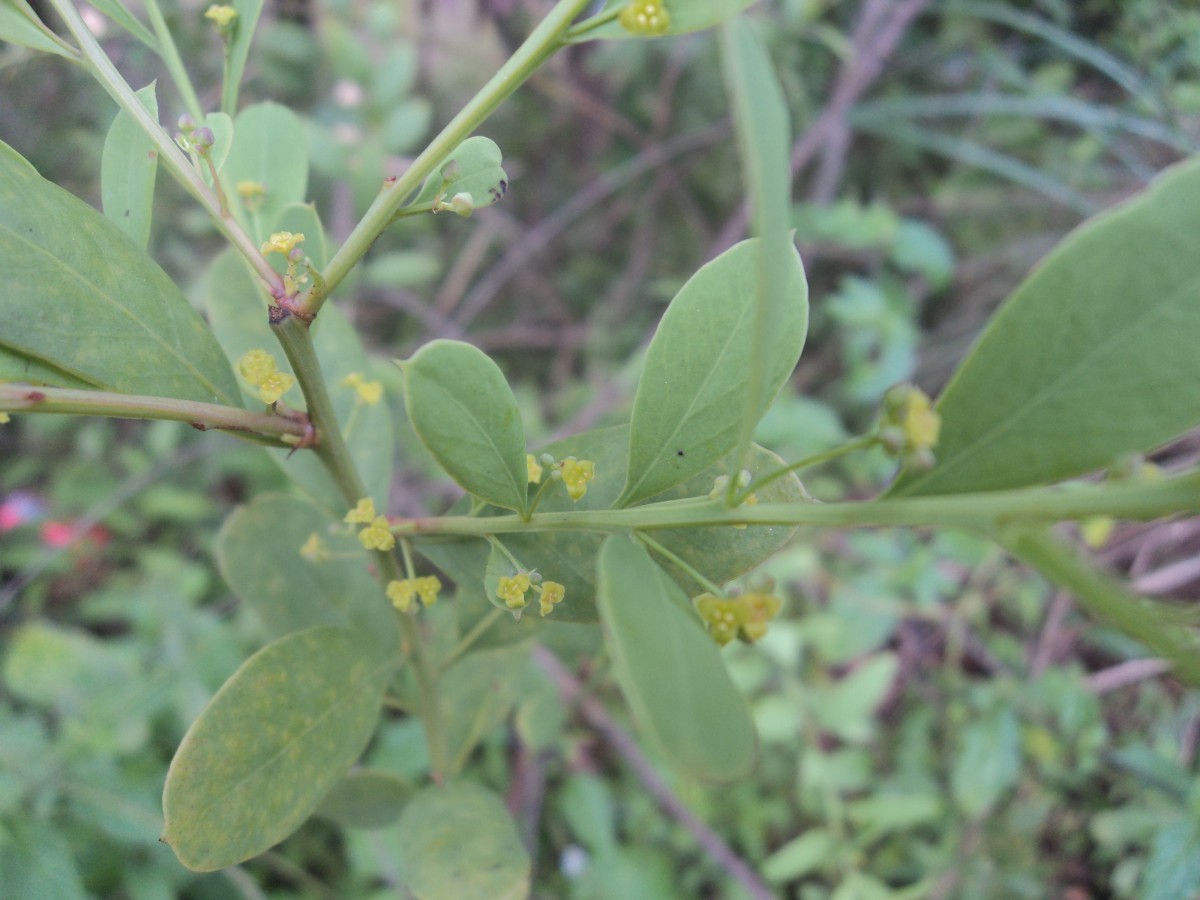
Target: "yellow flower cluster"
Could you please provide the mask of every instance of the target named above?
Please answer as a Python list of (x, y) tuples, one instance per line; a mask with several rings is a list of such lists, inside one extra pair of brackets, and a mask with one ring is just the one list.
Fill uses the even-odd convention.
[(501, 576), (498, 583), (497, 594), (509, 609), (516, 610), (522, 609), (527, 605), (526, 594), (531, 588), (538, 594), (540, 615), (544, 616), (552, 612), (555, 605), (561, 602), (565, 596), (565, 585), (549, 580), (534, 584), (529, 573), (522, 572), (512, 576)]
[(536, 457), (532, 454), (527, 454), (526, 460), (527, 464), (527, 472), (528, 482), (534, 484), (540, 484), (543, 473), (543, 468)]
[(395, 608), (401, 612), (407, 612), (411, 607), (415, 597), (419, 597), (423, 606), (428, 607), (435, 603), (442, 588), (442, 583), (436, 575), (389, 581), (385, 593)]
[(592, 481), (595, 475), (594, 462), (589, 460), (578, 460), (571, 455), (562, 460), (558, 467), (569, 495), (573, 501), (578, 501), (586, 494), (588, 483)]
[(267, 242), (262, 245), (261, 252), (266, 255), (277, 252), (287, 257), (305, 238), (304, 233), (276, 232), (271, 235)]
[(395, 545), (395, 536), (391, 533), (387, 517), (377, 514), (372, 499), (367, 497), (359, 500), (355, 508), (349, 511), (343, 519), (347, 524), (363, 524), (367, 526), (358, 533), (359, 540), (366, 549), (385, 551), (391, 550)]
[(204, 14), (205, 18), (213, 22), (218, 31), (223, 35), (227, 33), (238, 16), (237, 12), (232, 6), (226, 5), (218, 5), (214, 4), (209, 6)]
[(755, 591), (732, 598), (720, 597), (707, 592), (692, 600), (695, 608), (707, 626), (710, 636), (722, 646), (739, 636), (748, 643), (760, 640), (768, 631), (769, 622), (776, 617), (782, 606), (782, 600), (767, 592)]
[(913, 385), (898, 385), (887, 392), (883, 399), (882, 419), (879, 431), (880, 442), (889, 453), (916, 467), (929, 468), (935, 463), (932, 449), (938, 442), (941, 424), (940, 415), (934, 410), (929, 396)]
[(661, 35), (667, 32), (670, 26), (670, 15), (661, 0), (634, 0), (621, 10), (618, 19), (620, 25), (628, 31), (635, 34), (653, 36)]
[(257, 387), (262, 401), (269, 405), (276, 403), (295, 383), (292, 375), (278, 370), (275, 358), (264, 349), (258, 348), (248, 352), (238, 361), (238, 369), (243, 378), (251, 385)]
[(354, 388), (359, 402), (370, 406), (377, 405), (382, 398), (383, 388), (381, 381), (366, 381), (360, 373), (352, 372), (341, 380), (341, 385)]
[(10, 422), (11, 418), (9, 414), (5, 412), (0, 412), (0, 424), (6, 424)]

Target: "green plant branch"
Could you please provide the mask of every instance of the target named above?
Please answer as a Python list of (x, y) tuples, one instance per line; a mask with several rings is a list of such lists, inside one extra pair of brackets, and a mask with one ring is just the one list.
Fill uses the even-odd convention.
[(180, 185), (208, 212), (218, 230), (245, 258), (273, 296), (282, 298), (284, 291), (282, 278), (269, 264), (251, 238), (231, 216), (223, 216), (217, 198), (205, 183), (198, 170), (151, 113), (145, 107), (93, 36), (70, 0), (49, 0), (78, 44), (84, 56), (84, 63), (117, 104), (131, 116), (151, 139), (159, 155), (159, 160), (172, 174)]
[[(737, 494), (732, 505), (740, 505), (752, 494), (790, 473), (822, 464), (859, 450), (867, 449), (877, 442), (877, 435), (873, 433), (852, 440), (836, 447), (809, 456), (774, 471), (752, 483)], [(736, 483), (735, 479), (731, 479), (731, 483)]]
[[(200, 430), (214, 429), (231, 432), (282, 447), (294, 447), (311, 435), (311, 428), (307, 416), (299, 412), (253, 412), (229, 406), (170, 398), (99, 391), (43, 387), (0, 383), (0, 411), (20, 413), (66, 414), (133, 419), (158, 419), (185, 422)], [(287, 442), (284, 437), (296, 438), (296, 442)]]
[(494, 606), (457, 644), (440, 663), (440, 667), (443, 672), (448, 668), (470, 649), (506, 612)]
[(1059, 488), (1037, 488), (916, 498), (889, 499), (865, 502), (768, 504), (730, 509), (715, 501), (702, 505), (653, 504), (625, 509), (538, 513), (526, 521), (516, 515), (477, 518), (466, 516), (429, 517), (404, 520), (392, 527), (396, 533), (477, 536), (540, 531), (612, 531), (667, 529), (741, 524), (762, 525), (845, 527), (920, 526), (960, 528), (990, 532), (1011, 524), (1048, 523), (1106, 515), (1129, 519), (1151, 519), (1200, 510), (1200, 472), (1194, 472), (1153, 483), (1110, 483)]
[(1106, 574), (1080, 558), (1073, 548), (1067, 546), (1042, 529), (1011, 529), (992, 536), (1015, 556), (1037, 569), (1054, 583), (1069, 590), (1081, 604), (1098, 618), (1138, 640), (1156, 654), (1170, 659), (1177, 675), (1194, 685), (1200, 683), (1200, 644), (1164, 609), (1130, 592)]
[[(340, 490), (349, 509), (369, 493), (356, 467), (337, 420), (319, 364), (307, 324), (284, 310), (282, 320), (272, 322), (271, 326), (291, 365), (305, 398), (310, 419), (317, 432), (316, 452)], [(398, 617), (404, 641), (414, 667), (420, 700), (420, 705), (435, 781), (446, 771), (444, 738), (437, 684), (437, 674), (413, 617), (400, 613)], [(374, 555), (379, 565), (381, 584), (404, 578), (396, 552), (376, 551)]]
[(399, 177), (385, 181), (383, 189), (323, 272), (324, 289), (319, 291), (315, 288), (307, 295), (300, 310), (307, 316), (315, 316), (325, 301), (390, 224), (407, 199), (442, 162), (508, 97), (564, 44), (564, 39), (573, 21), (589, 4), (589, 0), (559, 0), (559, 2), (491, 79), (445, 127)]
[(643, 544), (686, 573), (701, 587), (715, 596), (725, 596), (720, 587), (710, 580), (679, 556), (643, 532), (635, 532), (636, 536)]
[(198, 123), (202, 123), (205, 113), (181, 58), (176, 44), (159, 7), (157, 0), (145, 0), (144, 7), (159, 44), (159, 54), (166, 67), (187, 111)]

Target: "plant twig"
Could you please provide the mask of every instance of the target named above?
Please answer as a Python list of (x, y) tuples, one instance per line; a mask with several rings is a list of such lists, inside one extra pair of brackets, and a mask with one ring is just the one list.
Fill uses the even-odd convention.
[(581, 718), (607, 741), (629, 767), (665, 813), (685, 829), (716, 864), (720, 866), (754, 900), (771, 900), (775, 895), (769, 887), (725, 841), (694, 814), (674, 793), (631, 736), (613, 720), (601, 702), (583, 692), (583, 686), (548, 649), (536, 645), (532, 652), (535, 663), (554, 680), (564, 700), (577, 706)]

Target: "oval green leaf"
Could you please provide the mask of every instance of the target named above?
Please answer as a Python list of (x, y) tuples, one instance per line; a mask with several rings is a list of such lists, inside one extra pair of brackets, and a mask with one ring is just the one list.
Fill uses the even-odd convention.
[(404, 837), (396, 849), (402, 874), (409, 890), (419, 900), (520, 900), (528, 895), (531, 864), (512, 820), (500, 799), (484, 788), (469, 782), (453, 782), (443, 786), (431, 786), (424, 789), (411, 800), (400, 819), (398, 830)]
[(517, 402), (499, 367), (486, 354), (468, 343), (435, 339), (399, 365), (404, 372), (406, 404), (414, 430), (444, 470), (469, 493), (499, 507), (523, 512), (526, 507), (528, 491), (525, 436)]
[[(101, 196), (103, 213), (142, 250), (146, 248), (150, 233), (154, 186), (157, 170), (157, 151), (149, 137), (129, 113), (122, 109), (117, 114), (107, 134), (101, 157)], [(157, 122), (158, 114), (155, 84), (151, 83), (137, 92), (137, 96)]]
[[(701, 268), (681, 289), (666, 311), (650, 345), (633, 407), (626, 486), (615, 503), (619, 507), (635, 504), (691, 478), (735, 448), (752, 388), (751, 372), (756, 348), (755, 325), (761, 276), (758, 239), (741, 242)], [(751, 407), (756, 422), (793, 370), (800, 356), (807, 330), (807, 285), (800, 257), (792, 245), (784, 275), (784, 307), (771, 315), (772, 338), (765, 350), (759, 387), (760, 403)]]
[(746, 775), (754, 765), (757, 736), (745, 700), (730, 679), (716, 645), (703, 629), (684, 592), (653, 561), (642, 546), (626, 536), (614, 535), (606, 540), (599, 555), (597, 600), (605, 628), (606, 644), (613, 658), (616, 677), (641, 729), (678, 768), (692, 776), (712, 781), (729, 781)]
[(463, 141), (439, 168), (424, 184), (411, 206), (425, 206), (433, 203), (435, 199), (447, 200), (460, 193), (470, 193), (475, 209), (492, 205), (503, 197), (508, 187), (508, 178), (502, 166), (502, 154), (497, 144), (487, 137), (473, 136)]
[[(524, 566), (537, 569), (545, 578), (565, 584), (566, 596), (549, 617), (552, 621), (595, 622), (595, 559), (604, 538), (598, 534), (552, 531), (535, 534), (505, 534), (501, 540)], [(743, 574), (782, 548), (796, 531), (787, 526), (754, 526), (743, 529), (716, 527), (656, 531), (654, 538), (713, 581), (723, 583)], [(627, 458), (628, 427), (620, 426), (579, 434), (544, 448), (558, 459), (570, 455), (595, 461), (597, 473), (585, 496), (578, 502), (571, 501), (562, 487), (556, 484), (543, 495), (538, 512), (609, 509), (619, 493)], [(481, 577), (488, 581), (485, 566), (489, 558), (489, 543), (478, 539), (415, 538), (416, 549), (461, 584), (474, 585)], [(708, 495), (717, 476), (729, 473), (723, 461), (653, 499), (657, 502)], [(757, 494), (761, 503), (804, 502), (802, 485), (794, 475), (774, 481)], [(754, 444), (743, 465), (756, 477), (771, 473), (783, 465), (778, 456)], [(668, 565), (668, 571), (685, 591), (695, 593), (699, 590), (691, 576)], [(464, 513), (469, 506), (462, 504), (452, 512)], [(483, 515), (496, 514), (497, 510), (484, 511)]]
[(374, 829), (386, 827), (395, 821), (414, 792), (414, 787), (410, 782), (386, 772), (367, 770), (359, 770), (348, 774), (332, 788), (314, 813), (347, 828)]
[[(7, 324), (0, 334), (0, 353), (11, 358), (0, 367), (5, 372), (21, 368), (19, 360), (33, 360), (45, 383), (76, 387), (80, 382), (106, 390), (238, 405), (239, 393), (230, 368), (213, 335), (166, 273), (105, 217), (64, 190), (42, 179), (31, 165), (5, 144), (0, 143), (0, 268), (4, 270), (5, 288), (0, 294), (0, 320)], [(66, 373), (70, 383), (49, 380), (56, 370)]]
[(890, 492), (898, 497), (1014, 488), (1066, 479), (1110, 464), (1123, 454), (1148, 451), (1200, 423), (1200, 393), (1189, 387), (1200, 382), (1200, 262), (1193, 245), (1200, 219), (1200, 159), (1170, 169), (1138, 197), (1085, 223), (1058, 245), (1001, 308), (950, 382), (936, 406), (943, 419), (935, 466), (927, 472), (903, 476)]
[(228, 680), (187, 733), (168, 771), (163, 801), (166, 824), (162, 840), (170, 845), (184, 865), (196, 871), (211, 871), (242, 862), (279, 843), (303, 823), (363, 750), (375, 727), (385, 684), (393, 666), (363, 655), (360, 634), (333, 626), (320, 626), (286, 636), (257, 652)]
[[(257, 242), (265, 241), (276, 218), (287, 204), (304, 201), (307, 188), (308, 168), (307, 138), (303, 124), (297, 115), (288, 108), (274, 103), (260, 103), (245, 108), (237, 116), (234, 123), (234, 140), (224, 167), (228, 199), (241, 213), (240, 218)], [(235, 187), (242, 180), (262, 184), (265, 192), (255, 213), (243, 208)]]
[[(384, 659), (399, 651), (399, 635), (395, 614), (376, 579), (368, 572), (368, 555), (358, 540), (339, 522), (306, 500), (292, 495), (270, 494), (257, 496), (250, 504), (239, 508), (227, 519), (216, 539), (217, 565), (230, 588), (255, 612), (273, 638), (320, 625), (338, 625), (358, 632), (363, 645), (375, 658)], [(316, 558), (303, 557), (299, 549), (315, 534), (323, 546)]]
[[(615, 20), (580, 34), (572, 39), (578, 42), (597, 39), (614, 39), (648, 37), (683, 34), (706, 29), (732, 17), (753, 4), (757, 0), (663, 0), (663, 4), (670, 16), (669, 28), (661, 35), (639, 35), (626, 30)], [(600, 14), (625, 7), (631, 0), (608, 0)]]

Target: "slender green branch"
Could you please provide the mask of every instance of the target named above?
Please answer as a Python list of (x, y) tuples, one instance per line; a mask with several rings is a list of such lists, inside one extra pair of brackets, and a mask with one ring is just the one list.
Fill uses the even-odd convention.
[(721, 588), (672, 551), (643, 532), (635, 532), (635, 536), (650, 549), (661, 556), (691, 577), (700, 587), (717, 596), (724, 596)]
[[(331, 402), (307, 325), (295, 316), (286, 313), (281, 320), (271, 325), (292, 367), (305, 398), (309, 415), (317, 433), (316, 452), (340, 490), (348, 507), (354, 506), (360, 498), (368, 496), (368, 491), (357, 469), (344, 438)], [(446, 771), (445, 750), (437, 683), (437, 673), (413, 618), (405, 613), (398, 616), (404, 641), (414, 666), (420, 699), (420, 706), (428, 743), (432, 768), (436, 779)], [(404, 578), (396, 552), (376, 551), (375, 556), (380, 568), (380, 578), (383, 583)]]
[(1071, 591), (1082, 605), (1104, 621), (1140, 641), (1156, 654), (1170, 658), (1177, 674), (1192, 684), (1200, 683), (1200, 644), (1162, 608), (1143, 598), (1134, 595), (1103, 572), (1081, 559), (1076, 552), (1043, 530), (1021, 529), (1000, 532), (996, 537), (1013, 554), (1037, 569), (1053, 582)]
[(506, 612), (494, 606), (458, 643), (441, 662), (441, 670), (446, 670), (472, 647)]
[[(308, 438), (311, 430), (307, 416), (302, 413), (253, 412), (229, 406), (170, 398), (84, 390), (43, 387), (7, 383), (0, 385), (0, 412), (66, 414), (133, 419), (159, 419), (185, 422), (200, 430), (216, 429), (261, 439), (280, 447), (292, 447)], [(293, 442), (285, 441), (285, 437), (294, 438)]]
[(199, 123), (203, 121), (204, 111), (178, 51), (177, 46), (160, 9), (157, 0), (145, 0), (144, 7), (159, 44), (159, 53), (167, 69), (188, 113)]
[(84, 63), (117, 104), (131, 116), (151, 139), (159, 155), (159, 160), (172, 174), (180, 185), (208, 212), (218, 230), (247, 260), (273, 296), (281, 297), (284, 292), (282, 279), (269, 264), (251, 238), (232, 217), (222, 216), (219, 203), (196, 168), (154, 116), (147, 110), (88, 29), (70, 0), (49, 0), (84, 53)]
[(600, 12), (570, 28), (567, 34), (567, 38), (573, 41), (578, 39), (590, 32), (618, 18), (622, 8), (618, 6), (611, 9)]
[(613, 510), (549, 512), (536, 514), (527, 522), (517, 515), (477, 518), (466, 516), (420, 518), (402, 521), (392, 529), (398, 533), (476, 536), (545, 531), (613, 531), (663, 529), (740, 524), (759, 525), (846, 527), (882, 526), (945, 527), (990, 531), (1015, 523), (1046, 523), (1105, 515), (1131, 519), (1150, 519), (1200, 510), (1200, 472), (1195, 472), (1154, 483), (1110, 483), (1062, 488), (1037, 488), (932, 497), (889, 499), (868, 502), (769, 504), (729, 509), (717, 501), (695, 506), (656, 504)]
[(315, 315), (325, 301), (391, 222), (405, 201), (460, 143), (465, 139), (509, 96), (563, 45), (563, 39), (573, 21), (589, 4), (589, 0), (560, 0), (557, 4), (512, 56), (462, 110), (445, 127), (399, 177), (385, 182), (383, 189), (324, 270), (324, 291), (313, 290), (307, 295), (302, 311), (309, 316)]
[(860, 437), (849, 442), (809, 456), (776, 470), (752, 483), (737, 494), (732, 505), (739, 505), (745, 501), (750, 494), (762, 489), (768, 485), (790, 473), (825, 463), (853, 452), (871, 447), (877, 440), (875, 433)]
[[(237, 114), (237, 98), (240, 86), (236, 77), (234, 77), (232, 62), (232, 41), (228, 39), (223, 39), (223, 56), (222, 79), (221, 111), (232, 118)], [(243, 23), (238, 22), (238, 27), (245, 27)]]

